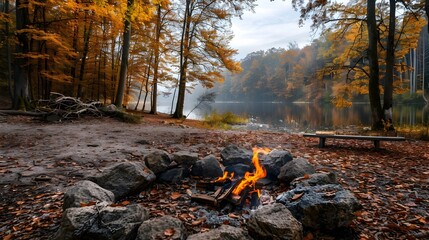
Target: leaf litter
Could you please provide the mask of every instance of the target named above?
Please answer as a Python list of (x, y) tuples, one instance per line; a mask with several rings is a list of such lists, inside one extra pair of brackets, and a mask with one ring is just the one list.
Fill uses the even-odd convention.
[[(244, 148), (259, 146), (289, 150), (294, 157), (305, 157), (322, 171), (336, 170), (339, 182), (359, 199), (363, 206), (362, 211), (356, 213), (356, 219), (351, 224), (361, 239), (429, 239), (429, 154), (426, 153), (429, 148), (429, 143), (420, 141), (390, 142), (382, 142), (382, 150), (373, 150), (371, 142), (348, 140), (338, 140), (322, 149), (317, 147), (317, 139), (305, 139), (298, 134), (249, 131), (222, 131), (198, 129), (192, 133), (186, 133), (190, 129), (175, 128), (169, 124), (166, 131), (184, 131), (174, 135), (151, 132), (155, 137), (148, 140), (153, 148), (162, 149), (170, 153), (185, 149), (197, 152), (201, 158), (210, 153), (219, 158), (221, 149), (229, 144), (235, 144)], [(32, 171), (32, 166), (45, 164), (52, 172), (44, 175), (44, 181), (23, 182), (21, 178), (0, 185), (0, 238), (4, 240), (11, 239), (47, 239), (57, 231), (61, 217), (64, 186), (69, 186), (84, 178), (84, 174), (75, 174), (92, 168), (97, 173), (102, 166), (98, 163), (89, 164), (70, 159), (55, 161), (55, 153), (46, 149), (53, 149), (56, 142), (47, 140), (46, 136), (55, 135), (51, 128), (58, 128), (57, 125), (45, 125), (14, 117), (10, 122), (19, 122), (26, 131), (21, 134), (11, 133), (7, 126), (1, 128), (0, 148), (1, 152), (0, 177), (5, 180), (20, 171)], [(192, 180), (176, 185), (156, 184), (133, 198), (121, 200), (113, 206), (124, 206), (133, 202), (141, 203), (149, 210), (151, 217), (171, 215), (181, 219), (190, 233), (205, 232), (213, 227), (212, 209), (201, 204), (190, 202)], [(128, 136), (139, 135), (134, 132), (142, 131), (142, 137), (155, 124), (163, 124), (151, 122), (146, 130), (144, 125), (133, 128), (129, 126), (114, 127), (120, 122), (102, 120), (77, 122), (80, 128), (91, 129), (92, 138), (110, 137), (111, 145), (121, 140), (117, 135), (121, 132)], [(245, 211), (235, 211), (224, 215), (228, 218), (217, 217), (218, 223), (244, 226), (250, 213)], [(280, 185), (273, 188), (268, 199), (275, 199), (276, 195), (289, 188)], [(10, 149), (18, 147), (20, 149), (28, 149), (42, 152), (44, 159), (37, 159), (37, 152), (19, 153)], [(320, 232), (305, 232), (305, 239), (318, 239)], [(141, 155), (130, 149), (128, 156), (129, 160), (139, 160)], [(107, 137), (103, 129), (108, 129), (113, 127), (113, 135)], [(104, 149), (109, 149), (109, 145), (105, 146), (106, 142), (96, 143)], [(70, 144), (71, 140), (64, 139), (63, 144)], [(165, 234), (167, 238), (172, 232), (166, 230)], [(298, 200), (301, 196), (293, 196)], [(110, 163), (107, 159), (103, 164)], [(326, 192), (328, 199), (331, 194)], [(119, 152), (113, 149), (111, 153)], [(43, 149), (37, 149), (40, 145)]]

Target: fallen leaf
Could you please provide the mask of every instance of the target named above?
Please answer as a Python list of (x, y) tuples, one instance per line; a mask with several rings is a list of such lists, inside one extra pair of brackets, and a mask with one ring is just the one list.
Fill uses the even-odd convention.
[(304, 192), (296, 194), (291, 198), (291, 201), (294, 201), (300, 199), (304, 194)]
[(168, 228), (170, 229), (166, 229), (164, 232), (164, 235), (168, 237), (169, 237), (173, 236), (175, 232), (174, 228)]
[(120, 204), (123, 206), (126, 206), (130, 204), (131, 202), (126, 200), (124, 202), (123, 200)]
[(11, 240), (13, 236), (13, 234), (10, 234), (5, 236), (4, 235), (3, 240)]
[(95, 201), (91, 201), (89, 202), (85, 203), (87, 202), (81, 202), (80, 205), (82, 207), (92, 206), (96, 204), (96, 202)]
[(182, 195), (181, 193), (177, 192), (173, 192), (170, 197), (171, 197), (172, 200), (176, 200), (180, 198)]
[(201, 218), (197, 220), (192, 222), (191, 225), (194, 226), (200, 225), (202, 223), (207, 219), (205, 218)]
[(239, 219), (241, 217), (232, 213), (231, 212), (228, 216), (231, 218), (235, 219)]
[(198, 210), (200, 208), (198, 207), (193, 207), (189, 208), (190, 213), (191, 212), (194, 212)]

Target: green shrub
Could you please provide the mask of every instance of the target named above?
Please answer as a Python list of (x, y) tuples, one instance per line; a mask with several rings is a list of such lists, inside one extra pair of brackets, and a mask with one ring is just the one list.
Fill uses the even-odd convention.
[(246, 124), (248, 121), (246, 117), (238, 116), (234, 114), (231, 112), (227, 112), (220, 114), (215, 111), (214, 111), (204, 117), (204, 122), (211, 127), (215, 128), (228, 129), (229, 129), (231, 125), (233, 125)]

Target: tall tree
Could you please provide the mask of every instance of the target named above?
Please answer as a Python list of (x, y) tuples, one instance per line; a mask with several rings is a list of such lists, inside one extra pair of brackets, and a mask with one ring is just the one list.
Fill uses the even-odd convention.
[(199, 81), (203, 86), (212, 87), (214, 82), (224, 81), (219, 68), (225, 68), (232, 72), (241, 70), (239, 63), (234, 61), (232, 57), (237, 51), (228, 47), (231, 39), (229, 29), (230, 21), (233, 16), (241, 15), (245, 9), (253, 9), (254, 4), (254, 0), (243, 1), (227, 0), (220, 1), (212, 0), (199, 0), (195, 1), (189, 0), (185, 0), (182, 18), (181, 37), (179, 55), (179, 79), (177, 100), (176, 107), (173, 117), (182, 119), (183, 115), (186, 89), (187, 83), (194, 81)]
[(29, 17), (28, 0), (16, 0), (16, 33), (18, 42), (15, 46), (14, 79), (14, 90), (13, 103), (12, 105), (13, 109), (22, 109), (30, 99), (29, 92), (29, 81), (28, 60), (27, 55), (29, 51), (29, 38), (27, 33), (25, 30), (29, 28), (30, 21)]
[(375, 129), (381, 129), (383, 125), (382, 124), (383, 114), (380, 100), (379, 75), (378, 51), (377, 50), (378, 38), (379, 40), (378, 34), (376, 18), (376, 7), (375, 0), (367, 0), (367, 17), (368, 39), (368, 53), (367, 53), (369, 64), (369, 96), (371, 108), (372, 118), (372, 127)]
[(121, 65), (120, 70), (118, 87), (115, 99), (115, 104), (118, 108), (122, 108), (122, 105), (124, 96), (126, 81), (128, 65), (128, 61), (130, 45), (131, 31), (131, 13), (134, 0), (127, 0), (127, 12), (124, 21), (124, 28), (122, 48)]
[(389, 0), (389, 23), (387, 40), (386, 49), (386, 71), (384, 85), (384, 99), (383, 103), (384, 117), (384, 121), (386, 125), (389, 125), (389, 128), (393, 130), (393, 125), (391, 125), (393, 116), (392, 110), (393, 104), (393, 88), (394, 76), (395, 54), (395, 42), (396, 20), (396, 0)]

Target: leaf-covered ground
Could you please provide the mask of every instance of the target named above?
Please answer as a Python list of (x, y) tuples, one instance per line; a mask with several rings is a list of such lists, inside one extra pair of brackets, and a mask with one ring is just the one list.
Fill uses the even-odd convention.
[[(374, 150), (372, 142), (351, 140), (327, 140), (327, 147), (322, 149), (317, 148), (318, 140), (304, 138), (298, 134), (251, 131), (226, 131), (202, 129), (188, 126), (199, 124), (191, 121), (179, 123), (162, 116), (154, 117), (146, 116), (143, 124), (127, 124), (111, 119), (82, 119), (74, 122), (56, 123), (42, 123), (27, 117), (0, 117), (0, 238), (5, 239), (49, 239), (58, 228), (62, 212), (62, 201), (64, 188), (116, 162), (127, 160), (141, 160), (147, 150), (155, 148), (163, 149), (171, 153), (180, 150), (198, 152), (201, 157), (212, 154), (219, 158), (221, 149), (231, 143), (250, 149), (254, 145), (289, 150), (296, 157), (305, 157), (320, 169), (327, 168), (335, 170), (342, 185), (354, 193), (364, 206), (363, 210), (357, 213), (357, 219), (351, 224), (360, 239), (429, 239), (429, 142), (408, 140), (404, 142), (381, 142), (382, 150)], [(188, 192), (194, 182), (190, 180), (178, 186), (170, 186), (163, 184), (157, 184), (130, 201), (138, 201), (147, 206), (153, 216), (169, 214), (182, 219), (191, 233), (205, 231), (209, 228), (207, 217), (199, 209), (205, 208), (200, 204), (190, 203)], [(230, 213), (223, 223), (241, 225), (245, 219), (246, 212)], [(276, 192), (286, 189), (284, 185), (269, 191), (268, 201), (276, 197)], [(318, 233), (308, 232), (305, 239), (321, 238)], [(118, 204), (129, 204), (128, 200)]]

